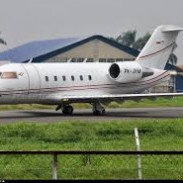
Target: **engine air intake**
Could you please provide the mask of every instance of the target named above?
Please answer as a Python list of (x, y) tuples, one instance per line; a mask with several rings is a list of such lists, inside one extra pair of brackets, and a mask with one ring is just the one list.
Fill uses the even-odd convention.
[(122, 62), (120, 63), (113, 63), (109, 68), (109, 74), (110, 78), (116, 82), (122, 83), (126, 83), (135, 82), (141, 80), (142, 78), (150, 76), (154, 74), (154, 71), (152, 69), (144, 67), (142, 67), (139, 63), (135, 62)]
[(120, 72), (120, 68), (118, 64), (112, 64), (109, 70), (110, 76), (115, 79), (116, 78), (119, 76)]

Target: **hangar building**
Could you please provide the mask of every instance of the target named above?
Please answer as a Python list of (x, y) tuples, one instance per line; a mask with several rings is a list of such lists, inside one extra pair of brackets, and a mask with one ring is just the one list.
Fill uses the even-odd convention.
[(98, 62), (96, 61), (103, 62), (110, 62), (128, 60), (134, 60), (139, 53), (138, 51), (126, 46), (124, 46), (112, 40), (107, 38), (100, 35), (94, 35), (89, 37), (75, 38), (70, 38), (50, 40), (37, 41), (31, 42), (15, 48), (11, 49), (0, 54), (0, 61), (8, 60), (12, 62), (28, 62), (30, 59), (33, 62)]

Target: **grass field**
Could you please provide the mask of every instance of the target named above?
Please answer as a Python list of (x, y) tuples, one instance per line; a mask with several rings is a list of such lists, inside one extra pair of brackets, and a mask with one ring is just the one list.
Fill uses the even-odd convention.
[(134, 128), (138, 126), (141, 140), (141, 146), (142, 150), (183, 150), (183, 119), (167, 119), (163, 120), (157, 119), (158, 120), (146, 119), (142, 119), (140, 120), (126, 120), (122, 121), (118, 120), (114, 121), (98, 122), (91, 122), (71, 121), (56, 123), (47, 123), (39, 124), (31, 122), (7, 124), (0, 124), (0, 149), (3, 150), (135, 150), (136, 148), (134, 138)]
[[(137, 127), (139, 129), (141, 145), (141, 150), (183, 150), (183, 119), (156, 120), (150, 119), (144, 119), (140, 120), (123, 120), (100, 122), (69, 121), (57, 123), (43, 123), (39, 124), (31, 122), (4, 124), (0, 124), (0, 149), (3, 150), (136, 150), (134, 134), (134, 128)], [(137, 160), (136, 156), (127, 156), (123, 157), (119, 156), (73, 156), (65, 155), (58, 158), (59, 178), (66, 179), (116, 179), (137, 179)], [(3, 179), (51, 179), (52, 169), (52, 156), (35, 156), (0, 156), (0, 174)], [(172, 161), (171, 157), (159, 157), (147, 156), (142, 158), (142, 170), (144, 178), (161, 179), (183, 179), (182, 175), (183, 169), (183, 158), (175, 156)]]

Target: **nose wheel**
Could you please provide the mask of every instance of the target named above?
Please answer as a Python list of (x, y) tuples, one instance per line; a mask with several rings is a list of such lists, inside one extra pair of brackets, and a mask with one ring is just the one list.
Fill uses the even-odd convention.
[(62, 113), (65, 115), (72, 115), (73, 113), (73, 107), (69, 105), (68, 106), (64, 106), (62, 109)]

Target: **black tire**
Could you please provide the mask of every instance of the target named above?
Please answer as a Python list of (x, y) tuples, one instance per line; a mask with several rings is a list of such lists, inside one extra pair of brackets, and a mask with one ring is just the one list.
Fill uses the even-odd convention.
[(101, 110), (103, 111), (95, 110), (93, 111), (93, 115), (98, 116), (104, 115), (105, 113), (105, 109)]
[(93, 115), (98, 116), (100, 115), (100, 111), (96, 110), (94, 110), (93, 113)]
[(64, 115), (72, 115), (73, 113), (73, 107), (71, 106), (65, 106), (63, 110), (62, 111)]
[(105, 115), (105, 109), (103, 109), (101, 115)]

